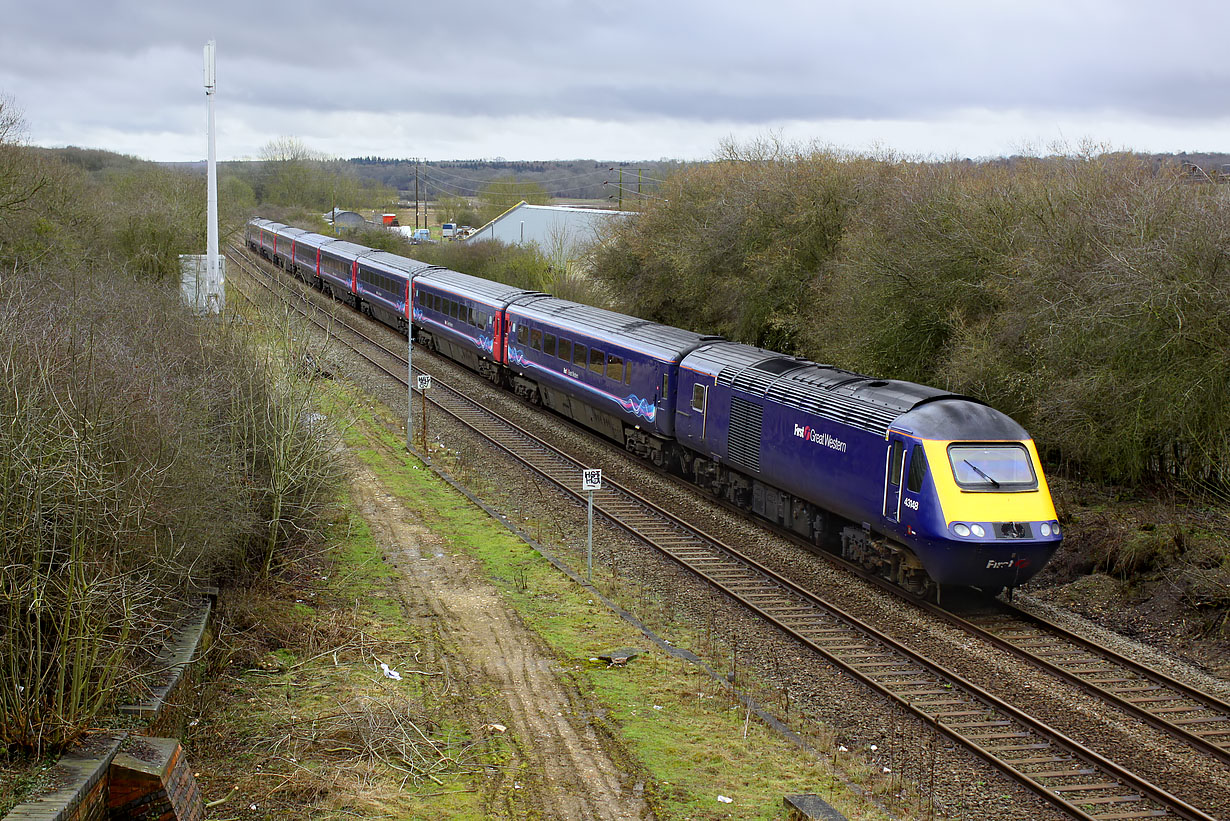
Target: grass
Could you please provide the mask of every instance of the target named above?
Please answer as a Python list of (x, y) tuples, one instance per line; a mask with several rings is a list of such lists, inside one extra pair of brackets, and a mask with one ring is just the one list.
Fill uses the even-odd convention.
[[(330, 551), (324, 556), (305, 556), (266, 589), (226, 592), (221, 617), (228, 656), (214, 676), (215, 688), (207, 695), (203, 715), (187, 739), (205, 798), (224, 801), (217, 817), (342, 819), (359, 815), (409, 819), (488, 818), (481, 773), (503, 761), (502, 740), (474, 740), (466, 726), (467, 707), (457, 695), (443, 691), (436, 677), (410, 673), (415, 669), (430, 673), (439, 653), (430, 632), (408, 620), (394, 586), (395, 572), (384, 561), (368, 527), (343, 498), (329, 534)], [(378, 665), (382, 661), (404, 672), (401, 682), (385, 678)]]
[[(346, 444), (380, 479), (386, 490), (455, 551), (480, 561), (490, 579), (501, 589), (504, 599), (543, 640), (559, 661), (561, 674), (568, 677), (591, 707), (591, 725), (607, 736), (626, 758), (624, 766), (642, 775), (646, 799), (659, 818), (780, 818), (784, 794), (819, 793), (852, 818), (884, 817), (864, 798), (833, 779), (833, 762), (801, 751), (749, 716), (741, 704), (703, 672), (652, 647), (643, 635), (558, 571), (527, 544), (405, 453), (395, 421), (363, 405), (337, 385), (330, 387), (326, 405), (330, 414), (356, 413), (358, 422), (345, 431)], [(601, 652), (622, 646), (649, 649), (623, 668), (592, 661)], [(718, 802), (719, 794), (733, 799), (732, 803)]]
[(22, 757), (10, 759), (0, 750), (0, 818), (4, 818), (15, 806), (42, 792), (51, 785), (50, 769), (55, 763), (54, 759), (39, 760)]

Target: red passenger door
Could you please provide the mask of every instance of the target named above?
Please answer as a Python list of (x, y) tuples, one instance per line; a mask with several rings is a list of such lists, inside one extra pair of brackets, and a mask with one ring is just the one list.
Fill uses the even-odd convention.
[(504, 341), (503, 337), (504, 329), (504, 312), (497, 309), (494, 314), (493, 321), (493, 344), (492, 357), (494, 362), (499, 363), (504, 362)]

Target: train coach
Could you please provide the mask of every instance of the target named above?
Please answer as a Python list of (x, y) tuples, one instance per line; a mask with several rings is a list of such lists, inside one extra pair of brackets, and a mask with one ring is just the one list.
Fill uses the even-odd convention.
[(541, 293), (482, 279), (443, 268), (431, 267), (415, 274), (412, 282), (413, 304), (413, 325), (417, 341), (479, 373), (497, 384), (505, 384), (506, 374), (502, 367), (507, 355), (506, 345), (507, 325), (505, 317), (510, 305), (519, 300), (541, 296)]
[(319, 287), (319, 250), (323, 245), (332, 242), (334, 238), (311, 232), (303, 232), (291, 238), (291, 249), (289, 257), (282, 257), (283, 267), (302, 280), (313, 284)]
[(624, 445), (626, 449), (663, 467), (673, 447), (676, 391), (680, 362), (688, 352), (714, 338), (549, 296), (542, 295), (513, 301), (506, 310), (508, 327), (506, 363), (511, 386), (517, 393)]
[(272, 260), (275, 252), (276, 230), (289, 227), (281, 223), (277, 223), (271, 220), (258, 218), (248, 221), (246, 228), (246, 243), (250, 249), (266, 259)]
[(359, 309), (364, 313), (404, 334), (409, 332), (411, 311), (411, 282), (414, 276), (433, 269), (431, 265), (382, 251), (376, 251), (360, 257), (356, 261), (355, 296)]

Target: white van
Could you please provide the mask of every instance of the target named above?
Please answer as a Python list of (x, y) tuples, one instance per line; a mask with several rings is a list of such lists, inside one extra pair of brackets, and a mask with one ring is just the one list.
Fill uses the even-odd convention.
[(444, 223), (442, 226), (442, 237), (445, 239), (450, 239), (455, 237), (457, 232), (457, 226), (453, 223)]

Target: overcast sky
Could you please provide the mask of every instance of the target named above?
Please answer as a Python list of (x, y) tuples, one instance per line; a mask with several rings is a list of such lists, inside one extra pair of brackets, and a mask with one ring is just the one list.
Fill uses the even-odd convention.
[(1149, 152), (1230, 151), (1230, 4), (1223, 0), (1154, 2), (1131, 0), (908, 0), (885, 2), (674, 0), (603, 2), (577, 0), (274, 2), (148, 0), (9, 2), (0, 21), (0, 91), (24, 114), (28, 142), (46, 146), (80, 145), (162, 160), (200, 160), (206, 153), (202, 46), (217, 39), (217, 142), (219, 159), (256, 158), (265, 142), (287, 134), (333, 156), (616, 160), (709, 158), (725, 138), (745, 141), (770, 135), (845, 149), (940, 157), (981, 157), (1092, 143)]

